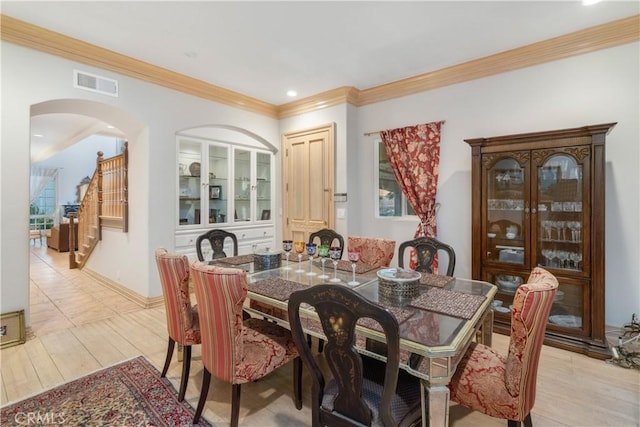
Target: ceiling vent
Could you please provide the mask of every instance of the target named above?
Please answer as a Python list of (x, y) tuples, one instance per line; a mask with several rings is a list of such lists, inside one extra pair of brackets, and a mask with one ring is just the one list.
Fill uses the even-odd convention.
[(116, 97), (118, 96), (118, 82), (115, 80), (81, 71), (74, 70), (74, 87), (94, 92)]

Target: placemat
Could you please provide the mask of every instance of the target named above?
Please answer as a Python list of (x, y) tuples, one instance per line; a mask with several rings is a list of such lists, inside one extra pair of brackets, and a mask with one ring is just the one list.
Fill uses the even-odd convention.
[(420, 284), (437, 287), (441, 288), (456, 279), (454, 277), (432, 274), (423, 272), (420, 280)]
[(474, 315), (478, 308), (486, 298), (485, 296), (468, 294), (460, 292), (447, 290), (439, 288), (430, 288), (428, 291), (411, 301), (410, 305), (427, 310), (465, 319), (470, 319)]
[(303, 284), (279, 278), (269, 278), (250, 283), (248, 283), (248, 290), (272, 298), (282, 301), (288, 300), (292, 292), (299, 290), (307, 289), (308, 285)]
[[(356, 274), (363, 274), (368, 272), (379, 268), (368, 264), (358, 262), (356, 265)], [(352, 263), (347, 260), (338, 260), (337, 267), (335, 267), (339, 270), (345, 271), (352, 272)], [(330, 262), (326, 265), (331, 267), (334, 265)]]
[(246, 254), (248, 255), (244, 255), (229, 257), (219, 258), (214, 260), (214, 261), (227, 264), (234, 265), (238, 265), (243, 264), (250, 263), (254, 261), (254, 257), (253, 254)]
[[(292, 251), (291, 253), (290, 251), (289, 262), (298, 262), (298, 254)], [(301, 260), (304, 261), (308, 260), (309, 258), (308, 254), (304, 253), (303, 252)], [(286, 260), (286, 252), (283, 252), (282, 255), (282, 260)]]
[[(387, 306), (379, 303), (377, 304), (382, 305), (392, 313), (398, 322), (399, 325), (414, 314), (413, 310), (408, 310), (403, 308)], [(383, 331), (379, 323), (370, 318), (362, 318), (357, 321), (357, 324), (365, 327), (379, 331)]]

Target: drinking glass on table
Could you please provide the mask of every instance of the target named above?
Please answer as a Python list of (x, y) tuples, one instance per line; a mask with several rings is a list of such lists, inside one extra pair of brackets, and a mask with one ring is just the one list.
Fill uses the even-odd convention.
[(359, 284), (360, 283), (356, 281), (355, 277), (356, 263), (358, 262), (359, 258), (359, 251), (352, 250), (348, 250), (348, 257), (349, 259), (352, 263), (352, 270), (353, 274), (352, 281), (348, 282), (349, 285), (354, 286)]
[(294, 250), (296, 251), (298, 258), (298, 269), (294, 271), (297, 273), (301, 273), (305, 271), (302, 267), (301, 264), (302, 259), (302, 255), (305, 250), (305, 242), (303, 241), (295, 241), (294, 244)]
[(289, 259), (290, 253), (293, 248), (293, 241), (291, 240), (283, 240), (283, 248), (286, 254), (286, 266), (283, 268), (286, 270), (291, 270), (291, 268), (289, 265)]
[(325, 274), (325, 264), (328, 257), (329, 257), (330, 247), (329, 245), (325, 245), (321, 244), (318, 248), (318, 254), (321, 258), (322, 270), (322, 274), (317, 277), (320, 279), (325, 279), (329, 278), (329, 276)]
[(341, 248), (339, 247), (331, 247), (329, 251), (329, 255), (333, 262), (334, 270), (334, 277), (328, 281), (333, 282), (340, 282), (340, 279), (337, 278), (337, 268), (338, 260), (340, 259), (341, 255)]
[(312, 271), (313, 263), (312, 265), (313, 260), (313, 256), (315, 255), (317, 248), (317, 244), (313, 243), (307, 243), (306, 246), (306, 251), (310, 258), (309, 263), (309, 271), (306, 275), (311, 276), (316, 275), (316, 273)]

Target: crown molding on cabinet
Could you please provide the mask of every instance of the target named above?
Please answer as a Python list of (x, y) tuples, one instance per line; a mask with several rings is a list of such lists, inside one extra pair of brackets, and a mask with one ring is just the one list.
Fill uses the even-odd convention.
[(1, 15), (1, 36), (2, 40), (122, 74), (185, 93), (278, 119), (290, 117), (344, 103), (360, 106), (384, 101), (446, 86), (502, 73), (633, 42), (640, 40), (640, 15), (636, 15), (470, 61), (397, 81), (361, 90), (348, 85), (278, 106), (171, 71), (7, 16)]

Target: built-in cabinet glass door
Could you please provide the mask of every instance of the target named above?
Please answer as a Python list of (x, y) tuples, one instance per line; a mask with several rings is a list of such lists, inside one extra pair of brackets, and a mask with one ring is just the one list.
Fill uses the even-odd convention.
[(178, 160), (179, 158), (178, 171), (179, 193), (179, 225), (192, 225), (201, 223), (201, 208), (202, 196), (201, 173), (202, 143), (181, 140), (179, 144)]
[(272, 175), (272, 157), (270, 153), (266, 153), (256, 152), (256, 189), (255, 218), (259, 221), (271, 221), (271, 209), (272, 199), (271, 195)]
[(484, 226), (486, 239), (485, 262), (496, 263), (514, 264), (520, 266), (524, 265), (528, 260), (527, 248), (529, 209), (529, 198), (527, 169), (519, 163), (516, 157), (506, 154), (490, 162), (484, 174), (486, 192), (488, 196), (486, 200), (486, 218)]
[(229, 156), (229, 150), (227, 146), (209, 145), (208, 191), (208, 223), (226, 223), (228, 219), (229, 195)]
[(228, 217), (229, 171), (229, 150), (227, 146), (207, 143), (185, 139), (180, 139), (178, 146), (178, 178), (179, 188), (178, 225), (202, 225), (216, 223), (226, 223)]
[(252, 173), (251, 175), (252, 167), (251, 151), (240, 149), (234, 149), (234, 197), (235, 205), (234, 220), (237, 222), (251, 221)]

